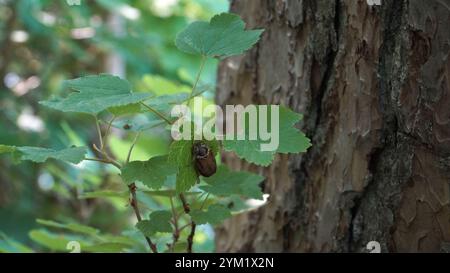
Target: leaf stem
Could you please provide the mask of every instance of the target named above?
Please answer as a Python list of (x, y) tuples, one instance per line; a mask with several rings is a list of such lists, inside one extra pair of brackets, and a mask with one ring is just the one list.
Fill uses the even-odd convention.
[(121, 169), (121, 165), (117, 162), (112, 160), (107, 159), (93, 158), (84, 158), (84, 160), (91, 161), (101, 162), (106, 164), (110, 164), (113, 165), (118, 168)]
[(92, 146), (94, 150), (95, 150), (105, 157), (104, 159), (93, 160), (96, 161), (102, 162), (106, 163), (111, 164), (115, 166), (120, 169), (122, 167), (120, 163), (111, 158), (107, 153), (101, 150), (94, 144)]
[[(131, 196), (130, 204), (132, 207), (135, 213), (136, 217), (139, 222), (143, 220), (142, 219), (138, 206), (138, 204), (136, 194), (136, 187), (135, 183), (133, 183), (128, 186)], [(150, 238), (144, 235), (149, 246), (153, 253), (158, 253), (156, 245), (152, 242)]]
[(129, 163), (132, 152), (137, 142), (141, 132), (138, 132), (136, 135), (130, 148), (127, 155), (126, 163)]
[(201, 74), (204, 68), (204, 66), (206, 62), (207, 57), (203, 55), (201, 61), (200, 68), (196, 76), (196, 78), (192, 89), (188, 100), (187, 103), (188, 108), (191, 100), (197, 87)]
[(109, 123), (108, 122), (108, 126), (104, 136), (103, 137), (102, 141), (104, 145), (107, 145), (107, 137), (109, 134), (111, 130), (112, 124), (116, 118), (116, 116), (113, 116)]
[(102, 153), (104, 148), (103, 139), (100, 126), (99, 121), (96, 115), (94, 116), (95, 118), (95, 122), (98, 135), (100, 144), (100, 151), (101, 149)]
[(97, 116), (94, 116), (99, 140), (100, 144), (100, 148), (97, 147), (95, 143), (92, 145), (93, 149), (97, 151), (99, 153), (105, 158), (103, 159), (94, 160), (90, 159), (92, 161), (97, 161), (114, 165), (115, 166), (120, 169), (121, 168), (121, 164), (110, 157), (106, 151), (105, 152), (104, 140), (109, 133), (112, 123), (113, 122), (115, 118), (114, 118), (109, 122), (107, 131), (103, 137), (102, 135), (100, 125)]
[(171, 125), (174, 123), (171, 121), (161, 113), (157, 110), (149, 106), (142, 102), (140, 102), (143, 106), (149, 110), (154, 113), (159, 117), (164, 120), (164, 121), (170, 125)]

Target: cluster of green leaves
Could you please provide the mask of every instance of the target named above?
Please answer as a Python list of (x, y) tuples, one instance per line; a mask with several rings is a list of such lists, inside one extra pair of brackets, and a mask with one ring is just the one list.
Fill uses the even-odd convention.
[[(135, 196), (136, 192), (153, 195), (169, 198), (171, 207), (152, 211), (147, 218), (138, 222), (136, 226), (147, 239), (151, 248), (156, 247), (149, 238), (158, 233), (173, 233), (173, 240), (169, 245), (169, 251), (176, 251), (179, 236), (191, 236), (195, 231), (195, 224), (218, 224), (231, 215), (233, 211), (231, 204), (237, 197), (244, 198), (263, 199), (260, 183), (264, 180), (262, 176), (243, 171), (235, 172), (222, 165), (212, 177), (201, 178), (195, 168), (193, 154), (194, 140), (173, 141), (167, 154), (153, 157), (145, 161), (130, 160), (135, 142), (131, 146), (126, 159), (122, 161), (112, 157), (105, 148), (111, 126), (135, 134), (137, 140), (140, 132), (164, 124), (171, 125), (174, 120), (167, 115), (174, 104), (189, 103), (191, 97), (202, 95), (202, 88), (197, 85), (202, 69), (200, 69), (190, 94), (185, 92), (160, 95), (156, 92), (133, 92), (129, 83), (125, 80), (115, 76), (105, 74), (88, 76), (66, 81), (66, 86), (75, 91), (65, 97), (60, 97), (40, 102), (45, 106), (59, 111), (89, 114), (94, 116), (98, 129), (100, 146), (93, 146), (94, 150), (100, 154), (99, 158), (85, 158), (86, 154), (91, 151), (86, 147), (72, 147), (60, 150), (34, 147), (20, 147), (0, 145), (0, 153), (13, 153), (16, 159), (43, 162), (50, 158), (76, 164), (84, 160), (94, 160), (113, 165), (119, 169), (123, 181), (129, 187), (132, 198), (131, 206), (139, 206)], [(204, 61), (207, 57), (223, 58), (239, 54), (249, 49), (259, 40), (262, 30), (246, 30), (244, 22), (235, 14), (223, 13), (213, 17), (210, 22), (194, 22), (177, 35), (175, 43), (180, 50), (192, 54), (200, 55)], [(285, 107), (281, 107), (279, 120), (280, 132), (280, 144), (278, 150), (271, 152), (260, 151), (261, 140), (226, 140), (222, 142), (203, 140), (217, 157), (222, 149), (235, 152), (239, 157), (257, 165), (266, 166), (271, 163), (276, 153), (295, 153), (304, 152), (310, 145), (309, 140), (294, 126), (302, 117)], [(38, 221), (44, 225), (83, 233), (98, 237), (97, 230), (72, 224), (64, 224), (48, 221)], [(86, 194), (85, 198), (106, 197), (124, 197), (124, 192), (105, 191)], [(112, 117), (105, 123), (107, 128), (105, 134), (101, 133), (99, 120), (106, 116)], [(44, 237), (51, 242), (49, 234), (36, 231), (32, 238), (38, 241)], [(87, 251), (101, 250), (102, 239), (99, 244), (85, 244)], [(133, 118), (147, 112), (151, 113), (152, 118), (138, 121)], [(126, 248), (121, 241), (107, 250), (121, 250)], [(54, 249), (61, 250), (60, 242), (55, 242)], [(193, 247), (188, 245), (185, 250), (190, 251)], [(130, 118), (124, 122), (123, 116)], [(193, 230), (187, 232), (189, 225)]]
[[(112, 55), (122, 58), (127, 78), (135, 91), (150, 91), (158, 95), (183, 92), (188, 93), (200, 61), (198, 57), (180, 52), (173, 42), (177, 33), (193, 20), (205, 20), (218, 13), (228, 9), (228, 0), (193, 0), (171, 1), (170, 5), (157, 6), (159, 1), (137, 0), (103, 0), (81, 1), (81, 5), (70, 6), (66, 1), (28, 0), (4, 0), (0, 6), (0, 37), (2, 66), (0, 70), (0, 143), (15, 146), (50, 147), (57, 151), (72, 146), (89, 146), (93, 139), (90, 115), (71, 113), (58, 113), (47, 107), (42, 107), (36, 102), (64, 92), (61, 81), (82, 75), (97, 74), (111, 69), (106, 59)], [(75, 222), (93, 226), (105, 232), (117, 234), (134, 230), (133, 219), (128, 217), (130, 210), (125, 204), (129, 200), (126, 188), (117, 174), (117, 169), (94, 162), (82, 162), (76, 165), (50, 159), (44, 164), (37, 164), (28, 160), (14, 165), (14, 157), (0, 156), (0, 184), (0, 230), (16, 241), (21, 242), (36, 251), (49, 251), (47, 247), (30, 239), (30, 231), (41, 227), (36, 223), (35, 218), (52, 219), (64, 222)], [(120, 117), (114, 121), (112, 130), (116, 132), (131, 120), (135, 126), (125, 134), (119, 133), (110, 134), (108, 142), (111, 155), (124, 162), (136, 131), (141, 132), (132, 154), (132, 160), (146, 160), (151, 157), (167, 153), (171, 135), (161, 131), (161, 122), (148, 114), (142, 113), (133, 117)], [(154, 195), (138, 193), (144, 214), (148, 214), (146, 210), (168, 206), (168, 200), (160, 200)], [(200, 230), (196, 233), (196, 251), (213, 251), (212, 236), (207, 235), (208, 229)], [(217, 61), (208, 60), (202, 78), (202, 84), (214, 84)], [(44, 126), (34, 130), (26, 128), (19, 123), (24, 113), (40, 119)], [(22, 86), (29, 87), (28, 78), (41, 81), (38, 87), (32, 86), (28, 93), (16, 93)], [(210, 88), (204, 95), (206, 101), (211, 101), (213, 93)], [(84, 37), (77, 37), (73, 35), (86, 29), (90, 34)], [(114, 26), (122, 26), (124, 31), (119, 35), (114, 34)], [(26, 35), (24, 40), (16, 42), (16, 32)], [(19, 81), (17, 87), (12, 87), (10, 80), (16, 77)], [(132, 251), (143, 251), (143, 244), (135, 247)], [(5, 249), (0, 236), (0, 252)], [(119, 24), (107, 24), (111, 20), (118, 20)], [(24, 125), (36, 124), (32, 119)], [(88, 156), (92, 156), (92, 149), (88, 149)], [(169, 90), (168, 84), (176, 89)]]

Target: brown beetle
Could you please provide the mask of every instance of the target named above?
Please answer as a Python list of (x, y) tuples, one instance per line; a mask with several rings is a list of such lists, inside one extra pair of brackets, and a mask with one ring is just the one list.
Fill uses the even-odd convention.
[(197, 171), (198, 174), (203, 176), (205, 177), (209, 177), (216, 173), (217, 168), (215, 159), (213, 151), (204, 143), (202, 142), (196, 142), (193, 146), (193, 155), (195, 162), (195, 167)]

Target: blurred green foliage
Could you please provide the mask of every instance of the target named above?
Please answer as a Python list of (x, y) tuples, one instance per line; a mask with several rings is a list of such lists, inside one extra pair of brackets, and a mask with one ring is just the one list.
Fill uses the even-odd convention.
[[(55, 95), (67, 94), (67, 90), (61, 85), (62, 81), (89, 74), (108, 72), (126, 77), (137, 91), (150, 91), (170, 94), (178, 92), (189, 91), (200, 64), (200, 58), (178, 51), (174, 43), (175, 35), (190, 22), (198, 19), (207, 20), (214, 14), (228, 9), (228, 0), (81, 0), (81, 5), (69, 5), (70, 1), (34, 0), (0, 0), (0, 143), (18, 146), (36, 146), (60, 149), (71, 145), (86, 146), (96, 142), (95, 126), (86, 126), (95, 122), (89, 115), (60, 113), (40, 106), (37, 102)], [(0, 252), (67, 251), (66, 246), (69, 240), (78, 240), (86, 251), (102, 252), (117, 251), (127, 246), (130, 251), (144, 251), (146, 246), (137, 230), (133, 228), (134, 220), (129, 206), (126, 186), (117, 178), (117, 169), (92, 162), (84, 162), (74, 165), (51, 161), (43, 165), (26, 162), (16, 165), (11, 157), (0, 157)], [(160, 131), (143, 131), (133, 153), (133, 160), (146, 160), (150, 157), (167, 153), (169, 141)], [(124, 158), (133, 140), (133, 135), (125, 134), (113, 126), (113, 133), (109, 143), (112, 155), (120, 159)], [(208, 226), (201, 226), (196, 236), (195, 251), (213, 251), (212, 229)], [(138, 192), (138, 199), (149, 208), (156, 210), (169, 206), (167, 199), (152, 193)], [(215, 84), (217, 61), (212, 60), (207, 62), (202, 78), (203, 84)], [(157, 243), (163, 246), (169, 238), (162, 237)], [(204, 97), (212, 99), (213, 94), (209, 91)]]

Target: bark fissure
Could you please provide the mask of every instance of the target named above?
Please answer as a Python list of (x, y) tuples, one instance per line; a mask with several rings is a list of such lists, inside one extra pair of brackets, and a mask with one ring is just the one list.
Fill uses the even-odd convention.
[[(332, 78), (336, 69), (336, 60), (338, 53), (339, 45), (340, 21), (341, 17), (340, 10), (340, 0), (335, 0), (334, 19), (333, 21), (334, 25), (334, 29), (336, 44), (335, 49), (331, 45), (327, 56), (324, 63), (326, 67), (325, 73), (319, 89), (317, 98), (315, 103), (317, 110), (315, 125), (313, 132), (315, 132), (320, 123), (322, 115), (323, 100), (327, 91), (328, 91), (333, 87)], [(314, 133), (313, 134), (311, 137), (313, 137)]]
[(386, 121), (385, 126), (382, 130), (380, 145), (375, 147), (369, 156), (368, 170), (370, 177), (362, 193), (355, 197), (354, 201), (354, 206), (350, 209), (351, 215), (349, 229), (348, 251), (355, 251), (360, 250), (365, 247), (360, 241), (359, 235), (355, 235), (361, 227), (357, 227), (355, 223), (362, 204), (370, 193), (376, 191), (376, 184), (381, 182), (376, 180), (376, 175), (382, 161), (387, 160), (387, 158), (383, 158), (383, 152), (390, 146), (395, 147), (398, 130), (398, 122), (392, 108), (390, 100), (391, 94), (391, 82), (396, 80), (390, 75), (386, 62), (392, 60), (398, 38), (401, 34), (401, 26), (403, 18), (397, 14), (403, 14), (402, 10), (404, 3), (403, 1), (395, 1), (385, 3), (384, 12), (389, 14), (383, 17), (387, 19), (384, 24), (385, 29), (384, 36), (384, 43), (381, 48), (380, 53), (380, 76), (379, 80), (380, 88), (380, 94), (379, 98), (380, 106), (380, 111)]
[[(240, 161), (232, 155), (224, 155), (224, 161), (235, 169), (248, 169), (267, 176), (263, 190), (271, 195), (266, 205), (250, 212), (236, 216), (217, 230), (218, 251), (310, 251), (367, 252), (366, 246), (369, 241), (380, 241), (382, 251), (438, 251), (450, 243), (450, 111), (448, 107), (450, 100), (450, 26), (450, 10), (444, 9), (438, 0), (384, 0), (381, 6), (368, 6), (366, 1), (293, 0), (273, 1), (256, 0), (252, 1), (233, 1), (232, 11), (240, 14), (251, 28), (262, 27), (266, 29), (258, 46), (243, 57), (236, 57), (222, 63), (219, 72), (218, 102), (222, 104), (233, 103), (285, 103), (305, 116), (299, 127), (311, 138), (313, 145), (304, 155), (278, 156), (269, 168), (260, 168)], [(231, 60), (237, 67), (226, 65)]]

